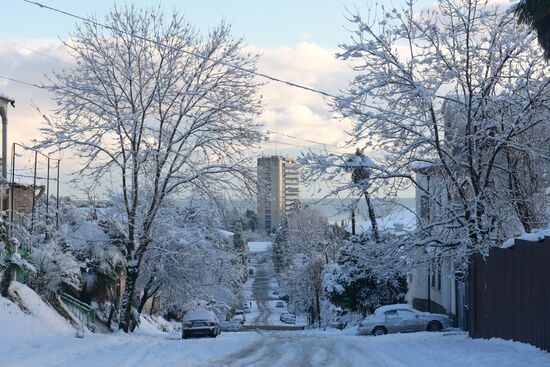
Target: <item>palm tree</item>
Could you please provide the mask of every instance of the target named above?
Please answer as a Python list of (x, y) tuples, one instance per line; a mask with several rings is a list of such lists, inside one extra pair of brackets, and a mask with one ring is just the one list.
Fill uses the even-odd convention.
[(550, 0), (520, 0), (514, 11), (518, 18), (518, 22), (529, 25), (537, 32), (539, 44), (543, 48), (545, 57), (548, 61), (550, 58)]

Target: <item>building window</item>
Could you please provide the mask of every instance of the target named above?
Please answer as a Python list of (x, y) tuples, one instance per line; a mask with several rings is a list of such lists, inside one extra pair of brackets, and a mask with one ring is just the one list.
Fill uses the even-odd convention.
[(441, 290), (441, 275), (442, 277), (441, 270), (441, 266), (442, 265), (438, 266), (437, 273), (437, 289), (440, 290)]
[(431, 274), (431, 287), (435, 287), (435, 282), (436, 276), (435, 272), (436, 273), (434, 269), (432, 269)]

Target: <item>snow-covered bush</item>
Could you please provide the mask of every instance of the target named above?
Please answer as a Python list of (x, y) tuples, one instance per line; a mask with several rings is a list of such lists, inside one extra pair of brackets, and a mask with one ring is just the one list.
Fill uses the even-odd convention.
[[(378, 243), (371, 240), (369, 236), (353, 236), (340, 248), (337, 261), (326, 267), (324, 275), (324, 286), (330, 301), (334, 304), (346, 310), (363, 314), (370, 314), (379, 306), (388, 304), (403, 303), (408, 289), (406, 278), (397, 272), (386, 271), (382, 272), (372, 269), (369, 265), (371, 261), (377, 261), (371, 257), (384, 256), (384, 234)], [(382, 253), (377, 253), (372, 249), (381, 249)]]
[(77, 261), (72, 253), (64, 248), (64, 244), (52, 239), (52, 240), (33, 246), (30, 253), (30, 260), (36, 270), (29, 275), (28, 285), (38, 293), (48, 296), (59, 291), (62, 285), (67, 286), (75, 290), (79, 290), (81, 285), (81, 263)]

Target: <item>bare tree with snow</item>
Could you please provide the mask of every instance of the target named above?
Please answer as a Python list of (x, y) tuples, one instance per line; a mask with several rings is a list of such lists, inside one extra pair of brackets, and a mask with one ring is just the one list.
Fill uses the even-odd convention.
[(125, 289), (121, 307), (120, 328), (129, 332), (136, 282), (151, 241), (151, 234), (159, 209), (167, 198), (192, 188), (204, 191), (239, 190), (253, 178), (249, 160), (245, 158), (246, 149), (260, 140), (259, 126), (252, 120), (262, 109), (257, 93), (258, 84), (247, 70), (254, 70), (257, 58), (244, 52), (242, 42), (231, 38), (229, 25), (222, 22), (204, 37), (177, 12), (166, 18), (159, 10), (140, 10), (133, 7), (115, 8), (106, 15), (104, 22), (110, 27), (106, 30), (95, 23), (87, 22), (79, 24), (66, 46), (77, 61), (76, 68), (54, 74), (50, 88), (58, 105), (51, 117), (47, 117), (43, 129), (44, 138), (37, 145), (42, 148), (54, 148), (71, 151), (84, 162), (80, 173), (82, 180), (91, 184), (110, 177), (114, 191), (120, 192), (123, 198), (126, 267), (125, 272)]
[[(377, 264), (385, 268), (391, 264), (402, 266), (405, 259), (421, 261), (423, 257), (448, 257), (463, 265), (471, 252), (482, 251), (521, 231), (544, 225), (547, 220), (538, 204), (544, 191), (544, 173), (548, 163), (550, 82), (543, 53), (536, 45), (536, 35), (529, 27), (518, 25), (511, 11), (490, 5), (481, 0), (441, 0), (434, 9), (418, 12), (412, 0), (401, 10), (382, 7), (381, 12), (355, 13), (349, 19), (354, 28), (350, 42), (342, 45), (341, 59), (349, 61), (358, 73), (347, 92), (335, 101), (334, 107), (343, 117), (352, 121), (353, 127), (349, 134), (349, 143), (371, 152), (381, 153), (377, 168), (371, 169), (367, 190), (373, 194), (393, 198), (401, 191), (412, 187), (427, 195), (426, 207), (431, 214), (420, 220), (417, 232), (408, 236), (400, 236), (390, 244), (384, 243), (386, 255)], [(330, 155), (322, 157), (309, 154), (303, 160), (312, 164), (311, 178), (328, 175), (339, 177), (349, 170), (342, 158)], [(429, 176), (437, 179), (418, 181), (418, 170), (431, 170)], [(413, 251), (415, 255), (407, 257), (406, 251)]]

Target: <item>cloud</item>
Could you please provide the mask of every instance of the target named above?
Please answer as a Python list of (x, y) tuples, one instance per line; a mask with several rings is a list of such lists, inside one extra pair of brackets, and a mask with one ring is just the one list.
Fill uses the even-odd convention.
[[(259, 119), (267, 129), (279, 132), (271, 135), (271, 141), (261, 145), (268, 155), (275, 152), (295, 156), (308, 147), (320, 149), (319, 145), (306, 141), (311, 140), (332, 144), (326, 148), (335, 150), (337, 145), (341, 145), (345, 139), (345, 124), (337, 121), (327, 102), (326, 98), (314, 93), (275, 82), (270, 82), (261, 87), (265, 109)], [(248, 46), (249, 50), (262, 55), (258, 66), (259, 71), (273, 76), (334, 94), (346, 87), (354, 72), (345, 63), (336, 59), (334, 55), (336, 51), (322, 47), (314, 43), (304, 41), (290, 47), (270, 48), (259, 48), (252, 45)], [(28, 40), (23, 44), (53, 58), (49, 58), (23, 49), (0, 39), (0, 75), (36, 84), (47, 83), (46, 75), (62, 70), (75, 62), (58, 40)], [(34, 139), (39, 138), (42, 116), (34, 106), (39, 107), (42, 112), (46, 114), (55, 107), (47, 91), (0, 79), (0, 92), (4, 93), (16, 100), (16, 108), (9, 110), (9, 142), (28, 144)], [(76, 171), (79, 165), (78, 161), (69, 159), (70, 154), (65, 154), (62, 166), (64, 171)], [(75, 188), (68, 184), (63, 184), (62, 192), (75, 193)], [(292, 138), (286, 135), (296, 136), (300, 139)]]
[[(300, 138), (294, 139), (281, 135), (274, 134), (271, 139), (287, 143), (307, 147), (319, 148), (319, 146), (305, 140), (313, 140), (334, 145), (327, 148), (336, 150), (336, 145), (342, 145), (345, 140), (344, 129), (348, 126), (337, 120), (328, 103), (327, 99), (318, 94), (279, 83), (270, 82), (262, 87), (261, 92), (264, 98), (265, 112), (258, 118), (268, 130), (273, 130)], [(335, 58), (336, 50), (328, 49), (311, 42), (300, 42), (293, 46), (268, 49), (256, 48), (250, 45), (250, 51), (262, 54), (258, 67), (261, 72), (286, 80), (333, 94), (338, 94), (339, 90), (346, 88), (353, 75), (351, 68), (345, 63)], [(268, 152), (282, 152), (292, 155), (296, 155), (305, 148), (277, 143), (270, 143), (263, 146)]]

